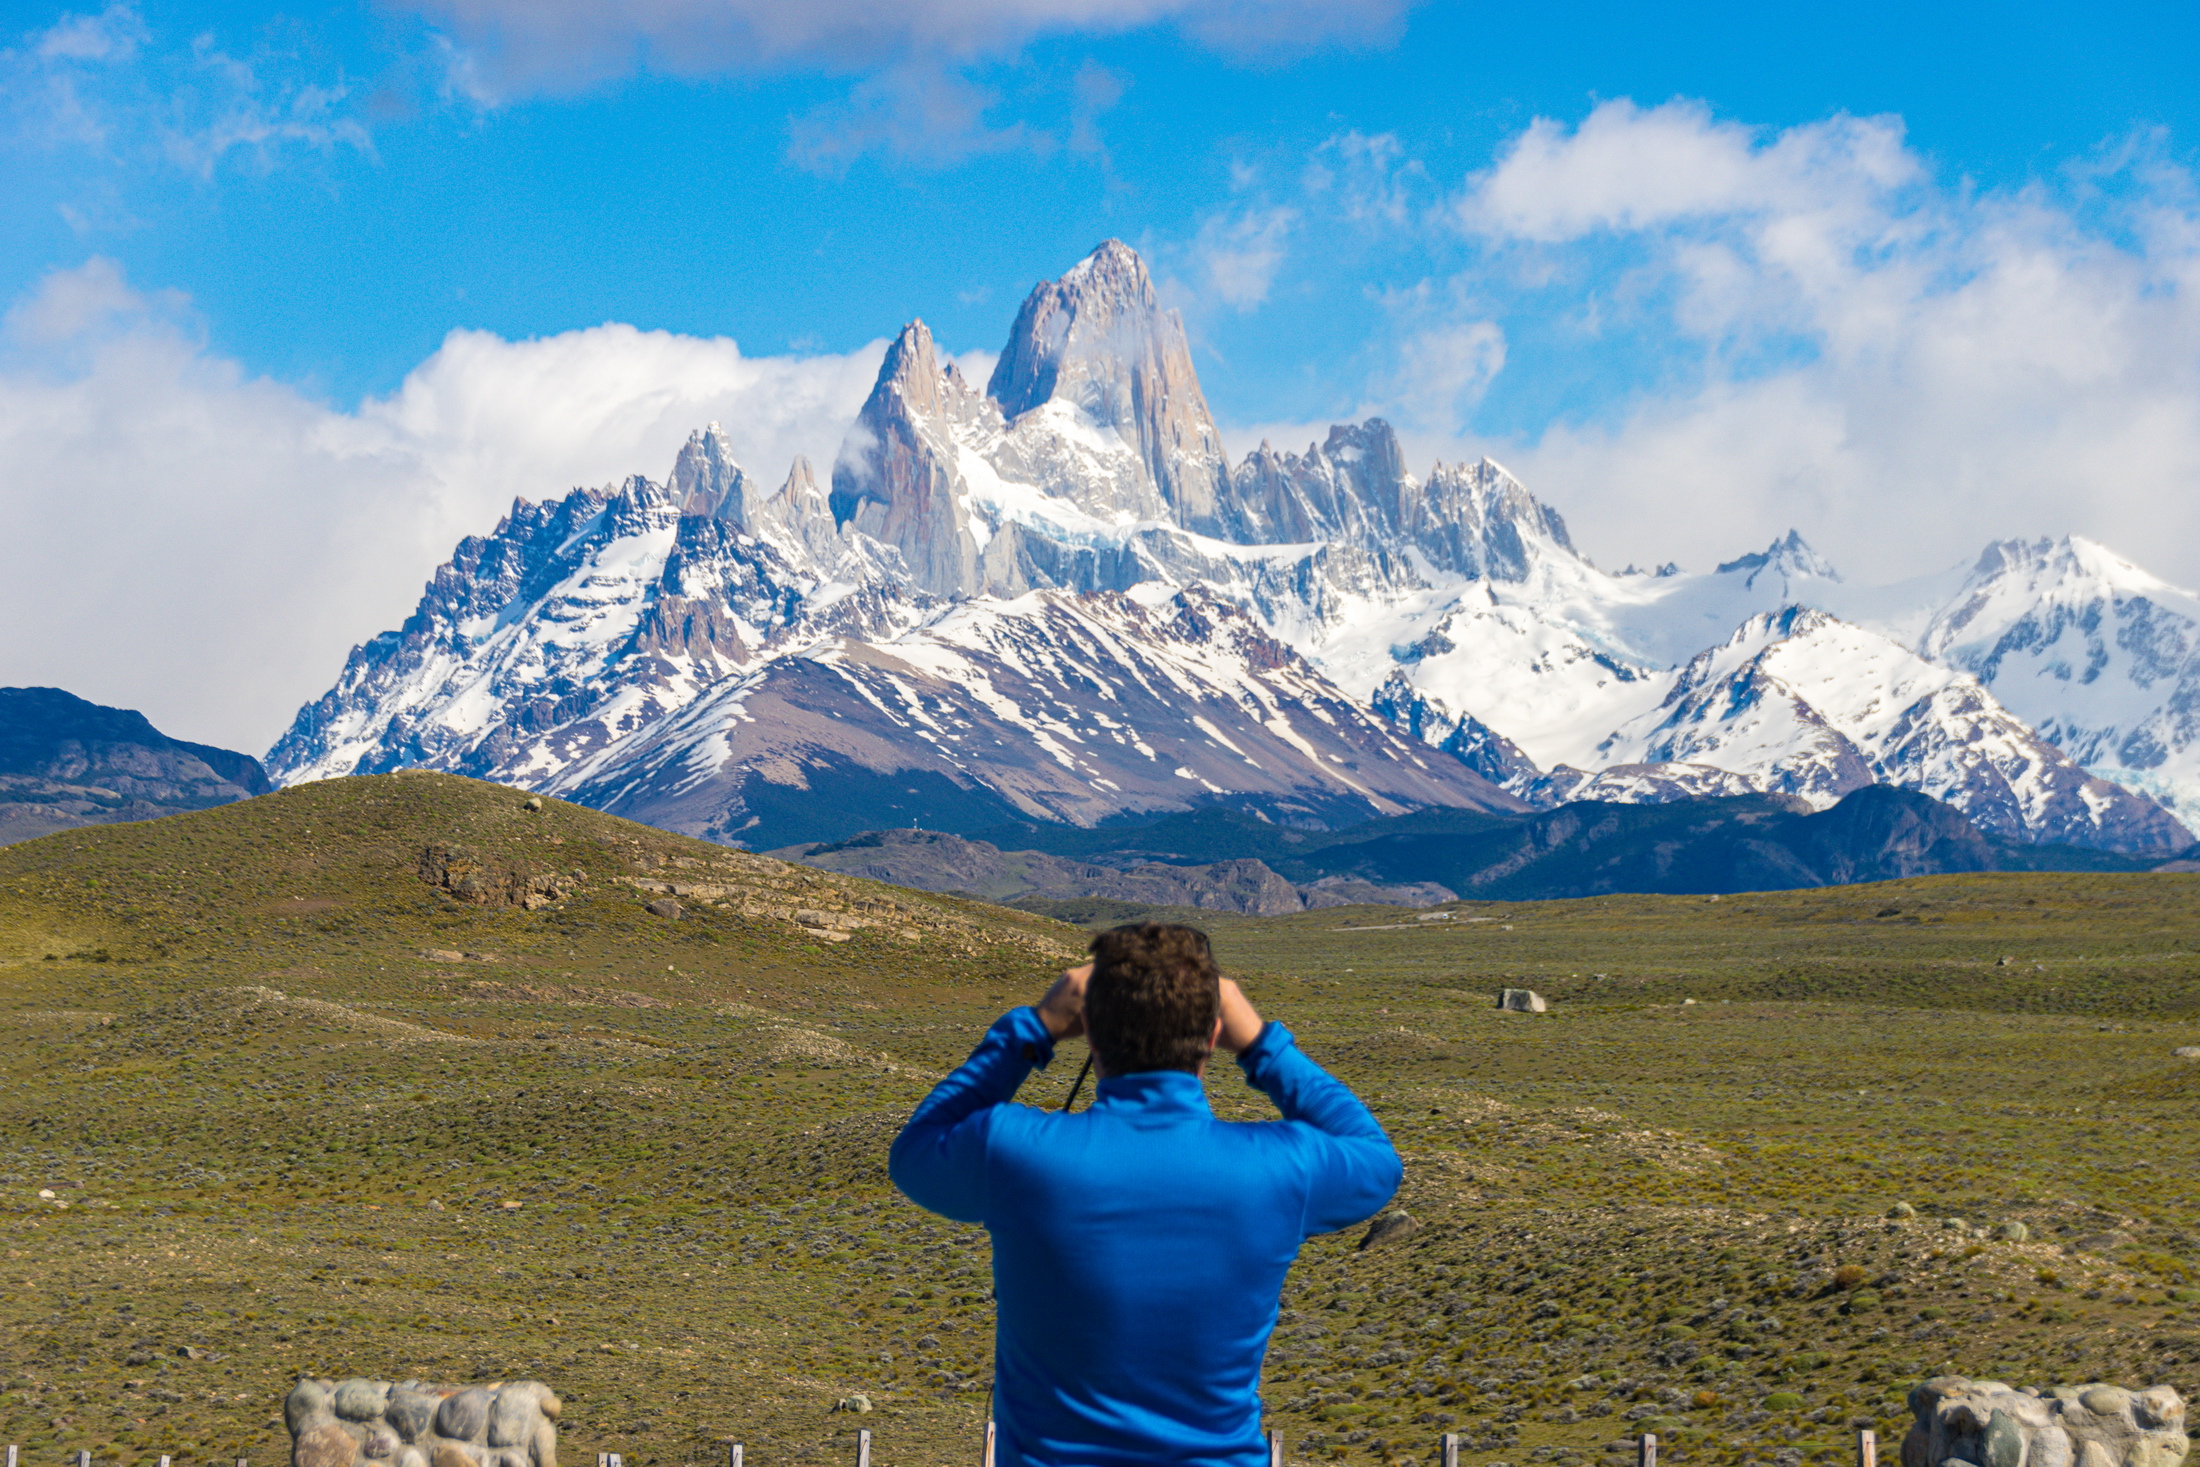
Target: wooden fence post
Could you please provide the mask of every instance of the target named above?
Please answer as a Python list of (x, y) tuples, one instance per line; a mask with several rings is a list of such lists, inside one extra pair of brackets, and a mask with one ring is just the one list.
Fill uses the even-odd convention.
[(1461, 1439), (1458, 1433), (1444, 1433), (1441, 1438), (1440, 1451), (1440, 1459), (1441, 1467), (1459, 1467)]
[(734, 1443), (728, 1446), (728, 1467), (744, 1467), (744, 1444)]
[(1280, 1432), (1272, 1428), (1267, 1433), (1267, 1453), (1268, 1467), (1285, 1467), (1285, 1441)]
[(982, 1467), (995, 1467), (996, 1456), (997, 1426), (994, 1419), (989, 1418), (985, 1428)]
[(1876, 1434), (1873, 1430), (1863, 1429), (1858, 1432), (1857, 1455), (1857, 1467), (1877, 1467)]
[(859, 1429), (857, 1436), (857, 1446), (856, 1467), (870, 1467), (872, 1439), (871, 1429)]
[(1658, 1438), (1652, 1433), (1645, 1433), (1640, 1437), (1638, 1467), (1657, 1467)]
[(76, 1455), (77, 1467), (91, 1467), (91, 1455), (89, 1451), (80, 1450)]

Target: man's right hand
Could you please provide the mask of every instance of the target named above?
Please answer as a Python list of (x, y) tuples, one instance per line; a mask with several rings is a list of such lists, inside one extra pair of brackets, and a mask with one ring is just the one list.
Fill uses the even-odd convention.
[(1034, 1008), (1053, 1039), (1057, 1041), (1082, 1034), (1084, 1030), (1084, 1003), (1086, 987), (1095, 965), (1087, 963), (1063, 972)]

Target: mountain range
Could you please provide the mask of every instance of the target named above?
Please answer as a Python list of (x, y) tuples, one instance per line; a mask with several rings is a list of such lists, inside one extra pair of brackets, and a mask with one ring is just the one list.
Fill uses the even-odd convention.
[(2197, 869), (2188, 858), (2168, 863), (2089, 848), (1994, 840), (1949, 805), (1917, 792), (1871, 783), (1820, 811), (1792, 793), (1695, 796), (1654, 803), (1575, 802), (1532, 814), (1432, 809), (1326, 831), (1284, 829), (1242, 812), (1210, 808), (1136, 824), (1087, 829), (1025, 823), (964, 836), (917, 830), (888, 830), (770, 852), (777, 858), (919, 889), (985, 898), (1071, 920), (1126, 919), (1166, 906), (1267, 915), (1360, 903), (1429, 907), (1461, 899), (1524, 901), (1622, 893), (1720, 894), (1815, 887), (1943, 874), (2015, 870), (2121, 871)]
[(159, 732), (141, 713), (98, 705), (54, 688), (0, 688), (0, 845), (78, 826), (140, 820), (218, 805), (270, 792), (273, 786), (260, 763), (249, 755), (173, 739)]
[(1775, 794), (1823, 811), (1864, 786), (1891, 785), (1947, 801), (1991, 838), (2165, 854), (2193, 844), (2177, 812), (2200, 810), (2200, 602), (2087, 541), (2003, 542), (1963, 573), (1896, 588), (1851, 587), (1797, 533), (1703, 573), (1600, 569), (1576, 547), (1563, 517), (1490, 459), (1411, 473), (1392, 427), (1370, 418), (1292, 452), (1264, 442), (1233, 464), (1208, 409), (1180, 318), (1161, 307), (1136, 252), (1112, 240), (1026, 300), (984, 389), (965, 379), (918, 321), (899, 332), (823, 486), (802, 459), (774, 487), (745, 470), (718, 424), (694, 432), (668, 473), (515, 505), (492, 533), (463, 541), (404, 625), (354, 649), (332, 690), (302, 711), (267, 759), (280, 782), (422, 765), (538, 788), (669, 828), (761, 850), (899, 825), (966, 833), (1017, 820), (1080, 828), (1226, 804), (1291, 827), (1338, 826), (1430, 808), (1513, 815), (1570, 803)]

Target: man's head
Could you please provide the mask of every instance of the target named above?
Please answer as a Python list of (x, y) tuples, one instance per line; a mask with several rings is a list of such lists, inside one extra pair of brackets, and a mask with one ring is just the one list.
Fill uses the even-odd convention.
[(1186, 926), (1148, 922), (1118, 927), (1097, 935), (1090, 947), (1095, 964), (1084, 997), (1084, 1023), (1096, 1061), (1103, 1073), (1115, 1076), (1158, 1070), (1198, 1071), (1212, 1049), (1220, 1013), (1220, 975), (1204, 933)]

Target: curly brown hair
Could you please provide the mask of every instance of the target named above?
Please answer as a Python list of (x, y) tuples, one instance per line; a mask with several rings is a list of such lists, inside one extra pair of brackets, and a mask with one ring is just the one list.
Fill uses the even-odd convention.
[(1159, 1070), (1195, 1071), (1210, 1052), (1221, 1001), (1220, 974), (1205, 933), (1187, 926), (1149, 922), (1122, 926), (1097, 934), (1090, 946), (1095, 968), (1085, 990), (1084, 1014), (1089, 1043), (1098, 1062), (1109, 1075), (1122, 1075)]

